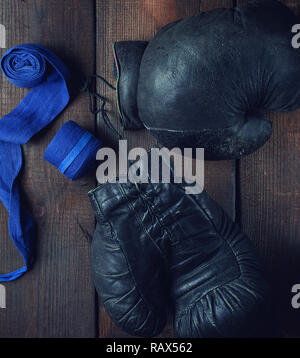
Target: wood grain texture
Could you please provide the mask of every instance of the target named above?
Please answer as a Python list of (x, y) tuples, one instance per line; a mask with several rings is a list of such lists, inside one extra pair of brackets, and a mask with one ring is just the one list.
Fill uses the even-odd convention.
[[(73, 183), (69, 181), (54, 168), (44, 161), (43, 156), (46, 147), (63, 123), (71, 119), (93, 132), (95, 126), (94, 119), (87, 111), (87, 97), (83, 95), (74, 99), (66, 111), (50, 125), (30, 141), (24, 148), (24, 167), (21, 177), (23, 196), (37, 224), (36, 262), (32, 270), (17, 281), (6, 284), (7, 296), (7, 308), (0, 311), (0, 337), (94, 337), (96, 333), (95, 314), (95, 293), (90, 274), (89, 253), (89, 245), (82, 230), (93, 231), (94, 221), (87, 194), (88, 190), (94, 185), (95, 180), (93, 176)], [(48, 47), (64, 60), (77, 79), (81, 73), (89, 73), (94, 71), (95, 48), (94, 0), (70, 0), (66, 1), (56, 0), (40, 1), (28, 0), (24, 1), (4, 0), (0, 2), (0, 23), (6, 25), (7, 35), (7, 47), (29, 42), (42, 44)], [(2, 206), (0, 212), (1, 235), (0, 240), (0, 273), (21, 267), (22, 263), (10, 241), (7, 231), (7, 216)], [(27, 91), (13, 86), (1, 76), (0, 112), (3, 116), (18, 104)]]
[[(299, 323), (300, 317), (300, 311), (292, 308), (291, 303), (292, 296), (291, 289), (294, 284), (299, 284), (300, 280), (299, 274), (300, 270), (300, 191), (300, 111), (287, 114), (267, 113), (267, 117), (272, 120), (274, 127), (273, 135), (268, 143), (254, 154), (241, 160), (239, 172), (240, 201), (240, 219), (242, 227), (258, 248), (262, 256), (273, 290), (279, 329), (282, 336), (293, 337), (300, 337), (300, 331)], [(300, 15), (300, 2), (296, 0), (283, 1), (284, 3)], [(248, 1), (238, 1), (239, 5)]]
[[(201, 11), (206, 11), (219, 7), (229, 7), (233, 5), (233, 1), (221, 0), (209, 0), (203, 1), (195, 0), (96, 0), (96, 38), (97, 58), (96, 65), (97, 73), (102, 75), (113, 84), (114, 80), (112, 74), (113, 64), (113, 57), (112, 46), (113, 42), (123, 40), (150, 40), (159, 28), (172, 21), (194, 15)], [(205, 186), (208, 191), (226, 210), (231, 216), (235, 218), (235, 162), (207, 162), (205, 170)], [(138, 131), (125, 131), (125, 137), (128, 141), (129, 148), (140, 146), (148, 149), (157, 143), (145, 129)], [(125, 333), (120, 331), (110, 320), (101, 305), (99, 316), (99, 337), (129, 337)], [(109, 100), (108, 110), (115, 127), (120, 129), (118, 124), (114, 91), (100, 83), (96, 89)], [(112, 134), (108, 131), (99, 117), (98, 122), (98, 134), (105, 145), (117, 147), (117, 141)], [(161, 336), (169, 338), (172, 334), (172, 326), (171, 321)]]

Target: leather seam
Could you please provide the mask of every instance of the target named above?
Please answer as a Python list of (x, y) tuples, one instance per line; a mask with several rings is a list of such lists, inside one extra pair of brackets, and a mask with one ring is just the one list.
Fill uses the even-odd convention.
[[(92, 193), (94, 203), (95, 203), (97, 210), (97, 212), (96, 217), (97, 215), (100, 219), (100, 222), (98, 221), (99, 224), (105, 226), (105, 229), (109, 235), (111, 240), (116, 241), (112, 233), (112, 228), (109, 222), (102, 211), (97, 199), (94, 193)], [(108, 228), (109, 226), (109, 230)]]
[[(189, 133), (194, 134), (195, 132), (197, 133), (201, 133), (205, 131), (216, 131), (229, 130), (237, 126), (237, 127), (241, 127), (243, 123), (241, 123), (240, 121), (232, 125), (220, 128), (213, 128), (193, 129), (187, 129), (189, 130), (179, 129), (162, 128), (154, 127), (148, 127), (145, 123), (144, 125), (147, 130), (152, 131), (161, 131), (179, 133)], [(247, 112), (248, 111), (244, 111), (245, 117)]]
[[(120, 187), (122, 191), (122, 194), (128, 202), (129, 205), (130, 203), (130, 206), (128, 205), (133, 213), (135, 214), (136, 221), (138, 221), (138, 224), (151, 240), (154, 244), (157, 249), (158, 249), (160, 253), (163, 258), (165, 257), (161, 250), (155, 241), (152, 237), (147, 229), (143, 223), (138, 213), (135, 209), (130, 198), (127, 195), (121, 185)], [(159, 220), (156, 215), (155, 217), (159, 223)], [(164, 260), (165, 262), (165, 259)]]
[[(146, 305), (149, 312), (153, 311), (150, 306), (148, 302), (148, 300), (146, 300), (144, 296), (141, 292), (138, 284), (133, 273), (126, 254), (123, 249), (121, 245), (119, 244), (120, 249), (123, 254), (126, 261), (127, 267), (131, 277), (133, 283), (135, 287), (132, 289), (136, 289), (142, 300)], [(104, 218), (104, 224), (109, 224), (110, 226), (109, 220), (105, 217), (100, 208), (98, 201), (94, 197), (97, 207), (101, 214), (103, 220)], [(122, 328), (126, 327), (126, 323), (119, 322), (119, 320), (114, 320), (115, 323)], [(134, 329), (133, 331), (131, 331), (135, 336), (136, 332)], [(113, 238), (112, 234), (110, 231), (111, 238)], [(124, 196), (122, 192), (120, 193)]]
[[(181, 319), (182, 316), (187, 313), (202, 300), (208, 296), (211, 293), (226, 286), (226, 285), (236, 283), (234, 282), (241, 279), (240, 275), (239, 277), (234, 278), (234, 279), (223, 283), (222, 285), (215, 287), (207, 292), (199, 298), (194, 301), (194, 302), (187, 306), (184, 310), (180, 311), (179, 315), (179, 319)], [(204, 309), (203, 312), (205, 312)]]
[(125, 124), (124, 115), (122, 109), (120, 96), (119, 92), (121, 76), (121, 69), (119, 61), (117, 54), (116, 48), (116, 44), (114, 44), (113, 49), (113, 53), (115, 61), (117, 71), (116, 90), (116, 96), (117, 108), (121, 125), (123, 128)]
[[(160, 227), (166, 231), (168, 235), (169, 239), (172, 244), (173, 240), (172, 242), (172, 236), (170, 231), (169, 230), (169, 229), (162, 221), (159, 217), (158, 213), (152, 208), (150, 207), (148, 207), (150, 212), (152, 213), (157, 220)], [(160, 196), (159, 195), (157, 196), (162, 206), (163, 205), (164, 207), (164, 204)], [(152, 189), (155, 193), (155, 187), (154, 189), (153, 183), (150, 182), (151, 187), (152, 185)], [(168, 212), (170, 211), (165, 209), (167, 208), (164, 208), (169, 214), (169, 215), (173, 216)], [(148, 199), (145, 193), (145, 198), (148, 202)], [(141, 195), (142, 197), (142, 194)]]
[[(172, 224), (170, 222), (169, 226), (170, 226), (175, 223), (175, 218), (173, 214), (171, 212), (166, 206), (164, 201), (160, 195), (158, 195), (158, 199), (161, 204), (164, 208), (164, 209), (172, 219)], [(174, 241), (172, 238), (171, 232), (170, 232), (168, 227), (165, 224), (161, 223), (161, 224), (163, 227), (167, 232), (169, 236), (171, 244), (174, 245), (176, 245), (180, 243), (180, 241), (181, 240), (177, 239)], [(151, 185), (154, 191), (155, 191), (155, 189), (153, 184), (150, 180), (150, 185)]]
[[(142, 298), (146, 305), (149, 311), (149, 312), (153, 312), (153, 309), (151, 309), (151, 306), (148, 301), (141, 292), (141, 291), (133, 273), (131, 269), (131, 267), (128, 261), (126, 253), (123, 250), (121, 246), (120, 246), (123, 253), (126, 259), (127, 264), (130, 272), (131, 272), (132, 278), (136, 286), (138, 292)], [(127, 199), (128, 205), (128, 206), (131, 210), (132, 211), (137, 214), (132, 204), (131, 200), (126, 194), (124, 190), (120, 184), (119, 186), (119, 190), (124, 198)], [(145, 228), (138, 215), (135, 215), (136, 220), (141, 227), (146, 233), (149, 238), (153, 241), (156, 247), (158, 247), (152, 238), (148, 232)], [(162, 251), (158, 248), (160, 253)], [(156, 312), (153, 313), (156, 314)]]
[(208, 214), (206, 210), (201, 207), (197, 200), (193, 199), (190, 199), (194, 201), (199, 208), (205, 215), (216, 231), (218, 235), (222, 240), (230, 249), (232, 253), (236, 263), (239, 271), (239, 275), (233, 279), (227, 281), (220, 285), (213, 288), (196, 300), (182, 311), (179, 316), (180, 317), (184, 314), (191, 310), (196, 304), (209, 294), (214, 291), (229, 284), (233, 283), (238, 280), (242, 278), (242, 272), (236, 255), (233, 250), (231, 245), (229, 244), (227, 240), (225, 240), (218, 230)]
[[(215, 230), (218, 235), (222, 240), (230, 249), (232, 253), (236, 263), (239, 271), (239, 276), (236, 278), (240, 278), (242, 274), (238, 260), (236, 255), (231, 245), (223, 236), (217, 228), (207, 211), (203, 208), (200, 205), (197, 200), (193, 199), (192, 199), (200, 209), (205, 215)], [(234, 278), (233, 280), (226, 282), (228, 283), (235, 280)], [(235, 223), (232, 224), (235, 225)], [(222, 210), (223, 212), (223, 209)]]

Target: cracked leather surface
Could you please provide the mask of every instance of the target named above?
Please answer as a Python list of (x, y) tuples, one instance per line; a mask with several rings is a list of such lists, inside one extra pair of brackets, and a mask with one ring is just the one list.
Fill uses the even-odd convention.
[(94, 283), (102, 301), (110, 317), (124, 330), (134, 335), (150, 337), (159, 334), (165, 325), (168, 309), (172, 309), (174, 316), (174, 332), (176, 337), (254, 337), (267, 336), (269, 332), (269, 315), (271, 307), (268, 285), (264, 279), (259, 258), (251, 243), (219, 205), (211, 199), (205, 191), (197, 195), (187, 195), (181, 184), (108, 184), (100, 186), (90, 193), (90, 198), (97, 220), (97, 226), (91, 248), (91, 258)]
[(134, 52), (134, 46), (123, 43), (120, 57), (124, 59), (120, 65), (121, 72), (119, 92), (119, 96), (125, 99), (126, 87), (134, 83), (131, 93), (135, 93), (136, 98), (122, 101), (121, 105), (126, 113), (134, 114), (130, 123), (142, 123), (165, 147), (194, 147), (205, 148), (206, 159), (236, 159), (254, 152), (268, 140), (272, 132), (272, 124), (258, 109), (283, 112), (292, 111), (300, 107), (300, 51), (293, 48), (291, 43), (293, 35), (291, 31), (293, 25), (299, 23), (299, 18), (283, 4), (274, 0), (250, 1), (248, 5), (225, 9), (215, 9), (168, 25), (158, 32), (141, 54), (141, 47), (136, 54), (136, 66), (131, 65), (135, 54), (130, 55), (130, 61), (126, 61), (122, 55), (126, 49)]

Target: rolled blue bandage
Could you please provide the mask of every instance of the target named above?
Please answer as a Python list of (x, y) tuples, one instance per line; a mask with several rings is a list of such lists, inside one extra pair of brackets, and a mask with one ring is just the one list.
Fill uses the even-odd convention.
[(69, 95), (67, 84), (69, 77), (69, 71), (57, 56), (49, 50), (42, 46), (34, 44), (24, 44), (9, 49), (3, 56), (1, 60), (1, 70), (10, 82), (20, 87), (31, 87), (31, 90), (14, 110), (0, 119), (0, 198), (9, 213), (9, 220), (8, 225), (10, 237), (24, 259), (25, 266), (8, 274), (0, 275), (0, 281), (12, 281), (25, 273), (33, 263), (33, 251), (35, 236), (35, 227), (33, 219), (21, 205), (20, 195), (18, 185), (18, 176), (22, 166), (22, 152), (21, 145), (26, 143), (38, 132), (52, 121), (67, 105), (69, 101)]
[(69, 121), (64, 124), (53, 139), (47, 148), (44, 155), (44, 159), (54, 166), (70, 180), (76, 180), (86, 175), (93, 166), (96, 160), (96, 155), (101, 146), (100, 141), (91, 134), (72, 121)]

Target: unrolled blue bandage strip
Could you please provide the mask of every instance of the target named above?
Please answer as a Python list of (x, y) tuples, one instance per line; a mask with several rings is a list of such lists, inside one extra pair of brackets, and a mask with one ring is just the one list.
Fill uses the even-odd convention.
[(35, 227), (33, 219), (24, 209), (21, 204), (17, 180), (22, 164), (22, 154), (21, 145), (26, 143), (38, 132), (52, 121), (67, 105), (69, 101), (69, 95), (67, 84), (69, 77), (69, 71), (57, 56), (44, 47), (34, 44), (25, 44), (11, 48), (1, 58), (1, 68), (5, 76), (16, 86), (28, 88), (33, 87), (30, 91), (13, 111), (0, 119), (0, 198), (9, 213), (9, 219), (8, 226), (10, 235), (15, 245), (24, 259), (25, 266), (20, 269), (8, 274), (0, 275), (0, 281), (12, 281), (26, 272), (33, 263), (33, 247), (35, 236)]

